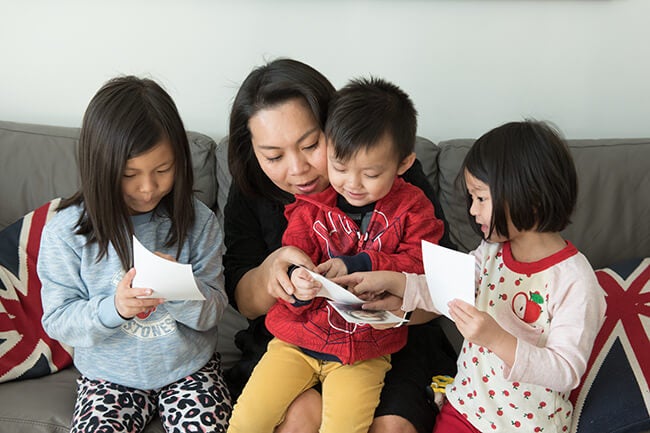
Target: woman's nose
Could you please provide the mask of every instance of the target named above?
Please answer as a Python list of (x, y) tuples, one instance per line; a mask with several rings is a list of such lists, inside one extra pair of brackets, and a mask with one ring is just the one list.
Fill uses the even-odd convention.
[(298, 154), (290, 158), (289, 163), (289, 172), (294, 175), (298, 175), (303, 173), (309, 169), (309, 164), (305, 157), (299, 154)]

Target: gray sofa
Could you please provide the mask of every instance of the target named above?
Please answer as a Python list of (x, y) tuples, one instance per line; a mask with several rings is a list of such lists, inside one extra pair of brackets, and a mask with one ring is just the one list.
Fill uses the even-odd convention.
[[(570, 145), (578, 168), (580, 190), (577, 209), (571, 226), (564, 233), (589, 259), (594, 268), (601, 268), (625, 259), (637, 257), (650, 257), (650, 201), (648, 194), (650, 190), (650, 139), (599, 139), (595, 140), (571, 140)], [(79, 129), (15, 123), (0, 120), (0, 230), (33, 209), (55, 197), (66, 196), (75, 191), (77, 182), (74, 153)], [(28, 432), (67, 432), (74, 403), (76, 370), (71, 367), (53, 374), (37, 378), (0, 383), (0, 433)], [(473, 249), (479, 242), (466, 217), (464, 195), (455, 189), (454, 181), (463, 157), (473, 141), (469, 139), (443, 141), (437, 145), (419, 137), (416, 150), (426, 174), (440, 197), (442, 206), (450, 225), (452, 239), (464, 252)], [(189, 132), (199, 197), (221, 216), (229, 184), (229, 176), (226, 164), (226, 147), (224, 139), (218, 145), (210, 137), (194, 132)], [(230, 308), (220, 327), (218, 347), (226, 366), (232, 365), (240, 354), (232, 341), (235, 332), (245, 326), (244, 319)], [(460, 342), (459, 335), (449, 322), (445, 322), (446, 329), (457, 348)], [(147, 432), (163, 432), (158, 421), (148, 427)], [(40, 317), (33, 317), (34, 323), (40, 323)]]

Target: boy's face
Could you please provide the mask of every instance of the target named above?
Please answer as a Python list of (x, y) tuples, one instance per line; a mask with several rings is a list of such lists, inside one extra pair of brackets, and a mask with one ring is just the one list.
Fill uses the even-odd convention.
[(360, 150), (347, 161), (341, 161), (335, 158), (333, 143), (328, 142), (328, 174), (330, 183), (335, 190), (345, 198), (347, 202), (354, 206), (364, 206), (377, 201), (387, 195), (391, 188), (396, 176), (401, 174), (409, 168), (413, 161), (410, 157), (402, 161), (397, 161), (392, 140), (387, 134), (378, 143), (370, 149), (364, 148)]

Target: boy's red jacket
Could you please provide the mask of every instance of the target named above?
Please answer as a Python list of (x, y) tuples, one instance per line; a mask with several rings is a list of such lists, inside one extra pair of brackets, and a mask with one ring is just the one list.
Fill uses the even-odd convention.
[[(311, 195), (296, 195), (296, 201), (285, 208), (288, 225), (283, 237), (283, 245), (293, 245), (303, 250), (316, 265), (333, 257), (342, 256), (353, 256), (363, 252), (369, 256), (373, 270), (389, 270), (423, 274), (421, 239), (436, 243), (441, 239), (444, 228), (443, 222), (435, 217), (433, 205), (420, 189), (404, 181), (397, 177), (389, 194), (376, 203), (366, 233), (360, 233), (357, 224), (336, 206), (337, 192), (331, 187), (320, 193)], [(280, 299), (272, 306), (267, 315), (265, 323), (270, 332), (281, 340), (308, 350), (333, 355), (346, 364), (394, 353), (406, 344), (406, 327), (377, 330), (368, 325), (357, 325), (346, 322), (322, 297), (316, 297), (307, 305), (295, 306)]]

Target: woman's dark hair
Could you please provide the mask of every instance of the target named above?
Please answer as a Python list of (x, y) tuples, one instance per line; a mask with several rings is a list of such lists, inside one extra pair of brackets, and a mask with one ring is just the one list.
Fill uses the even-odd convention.
[[(572, 156), (567, 145), (558, 132), (546, 123), (532, 120), (526, 120), (521, 122), (511, 122), (498, 127), (481, 136), (474, 144), (464, 159), (459, 175), (462, 186), (467, 191), (463, 173), (466, 170), (473, 176), (489, 186), (493, 204), (491, 225), (488, 237), (494, 232), (508, 238), (507, 216), (508, 212), (514, 227), (522, 231), (534, 229), (539, 232), (559, 232), (568, 225), (577, 200), (577, 176)], [(471, 205), (471, 198), (468, 193), (468, 215)], [(480, 233), (470, 214), (473, 227)]]
[(233, 181), (247, 196), (261, 196), (284, 202), (292, 200), (292, 196), (275, 185), (262, 170), (254, 153), (248, 121), (260, 110), (276, 106), (296, 98), (302, 99), (310, 109), (322, 131), (324, 127), (329, 102), (335, 92), (334, 87), (322, 74), (307, 64), (295, 60), (282, 58), (272, 61), (255, 69), (249, 74), (240, 87), (234, 100), (230, 116), (228, 151), (228, 162)]
[(377, 78), (369, 79), (354, 79), (338, 91), (330, 103), (325, 130), (327, 140), (334, 144), (335, 156), (341, 160), (347, 160), (363, 148), (373, 148), (386, 134), (392, 141), (394, 153), (400, 162), (414, 151), (417, 126), (417, 112), (410, 97), (399, 87), (385, 80)]
[(71, 197), (63, 201), (59, 209), (74, 205), (83, 205), (83, 211), (76, 225), (76, 233), (87, 236), (90, 243), (97, 242), (99, 246), (97, 261), (106, 255), (110, 243), (114, 247), (124, 268), (128, 269), (132, 266), (131, 239), (133, 231), (129, 210), (124, 200), (122, 188), (122, 179), (127, 160), (147, 152), (166, 138), (171, 144), (174, 156), (175, 177), (172, 191), (162, 199), (155, 211), (171, 217), (171, 227), (165, 246), (177, 245), (177, 256), (196, 217), (193, 202), (193, 174), (190, 150), (187, 135), (175, 104), (169, 95), (153, 80), (129, 76), (112, 78), (103, 85), (91, 100), (83, 118), (77, 154), (81, 188)]

